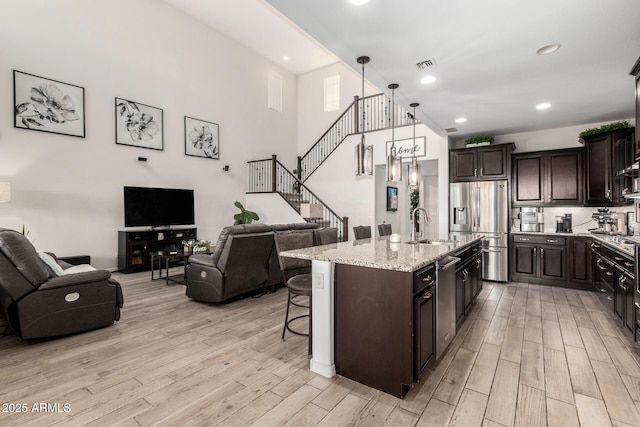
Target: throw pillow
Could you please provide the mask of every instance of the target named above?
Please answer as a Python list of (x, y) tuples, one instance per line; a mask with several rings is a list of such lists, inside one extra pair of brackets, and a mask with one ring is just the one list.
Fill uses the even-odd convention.
[(38, 252), (39, 257), (40, 257), (49, 273), (49, 277), (56, 277), (60, 276), (64, 274), (64, 270), (57, 263), (53, 257), (46, 253), (42, 252)]

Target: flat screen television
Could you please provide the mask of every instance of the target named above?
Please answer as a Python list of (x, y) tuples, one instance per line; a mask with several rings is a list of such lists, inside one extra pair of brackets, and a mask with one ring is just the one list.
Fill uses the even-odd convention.
[(124, 186), (124, 195), (125, 227), (148, 226), (157, 227), (175, 225), (190, 225), (195, 223), (194, 214), (194, 191), (185, 189), (150, 188), (144, 187), (130, 187)]

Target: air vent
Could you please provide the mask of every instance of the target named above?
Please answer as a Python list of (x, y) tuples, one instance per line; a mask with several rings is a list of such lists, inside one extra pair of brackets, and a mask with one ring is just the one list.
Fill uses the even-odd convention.
[(457, 128), (453, 127), (452, 128), (448, 128), (444, 129), (447, 133), (457, 132), (458, 130)]
[(432, 69), (437, 68), (437, 65), (434, 58), (429, 58), (429, 59), (422, 61), (418, 62), (416, 65), (418, 69), (419, 70)]

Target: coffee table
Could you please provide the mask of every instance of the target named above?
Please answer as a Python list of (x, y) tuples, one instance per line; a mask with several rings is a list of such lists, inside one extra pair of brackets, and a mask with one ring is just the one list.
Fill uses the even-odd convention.
[[(186, 284), (186, 263), (185, 259), (191, 255), (186, 255), (179, 253), (173, 254), (155, 253), (151, 253), (151, 279), (155, 280), (154, 276), (157, 263), (159, 274), (159, 279), (164, 278), (167, 286), (171, 283)], [(185, 268), (183, 274), (173, 275), (169, 276), (169, 266), (170, 262), (174, 262), (179, 260), (183, 263)], [(163, 268), (164, 270), (164, 276), (163, 273)]]

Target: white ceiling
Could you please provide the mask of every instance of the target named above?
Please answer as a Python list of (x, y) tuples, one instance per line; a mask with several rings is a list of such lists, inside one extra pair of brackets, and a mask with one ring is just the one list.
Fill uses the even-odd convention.
[[(360, 72), (356, 57), (363, 55), (371, 56), (371, 61), (366, 67), (366, 79), (386, 92), (388, 83), (400, 83), (395, 100), (407, 107), (412, 102), (420, 102), (418, 117), (435, 131), (445, 134), (444, 129), (454, 127), (459, 130), (449, 134), (455, 139), (482, 134), (494, 135), (617, 120), (634, 117), (634, 80), (628, 73), (640, 54), (640, 0), (491, 0), (482, 2), (471, 0), (371, 0), (363, 6), (353, 6), (346, 0), (236, 0), (232, 1), (184, 0), (164, 0), (295, 73), (304, 73), (335, 62), (337, 57)], [(562, 47), (555, 53), (543, 56), (535, 54), (538, 48), (549, 43), (560, 43)], [(434, 57), (437, 66), (429, 71), (419, 71), (415, 63)], [(418, 82), (426, 73), (435, 76), (437, 81), (429, 86)], [(551, 109), (539, 111), (534, 107), (541, 102), (552, 103)], [(453, 122), (459, 116), (469, 120), (461, 125)], [(290, 61), (282, 61), (286, 54)]]

